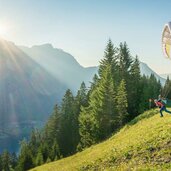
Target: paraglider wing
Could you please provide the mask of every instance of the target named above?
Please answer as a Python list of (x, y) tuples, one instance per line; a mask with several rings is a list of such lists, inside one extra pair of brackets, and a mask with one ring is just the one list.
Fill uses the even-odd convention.
[(166, 24), (163, 30), (162, 37), (162, 43), (163, 51), (166, 57), (170, 58), (171, 60), (171, 22), (170, 22)]

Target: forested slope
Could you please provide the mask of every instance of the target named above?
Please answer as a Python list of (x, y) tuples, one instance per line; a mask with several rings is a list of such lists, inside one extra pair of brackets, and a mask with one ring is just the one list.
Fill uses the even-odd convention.
[(162, 169), (166, 170), (170, 168), (171, 169), (170, 163), (171, 159), (170, 152), (171, 154), (171, 139), (170, 141), (171, 133), (171, 116), (167, 114), (162, 118), (159, 117), (158, 110), (150, 110), (139, 116), (130, 122), (124, 127), (116, 134), (106, 141), (97, 145), (92, 146), (84, 151), (76, 154), (70, 157), (62, 159), (58, 161), (43, 165), (39, 167), (33, 169), (33, 171), (42, 171), (44, 170), (49, 171), (66, 170), (64, 171), (73, 170), (117, 170), (138, 169), (146, 169), (155, 170)]

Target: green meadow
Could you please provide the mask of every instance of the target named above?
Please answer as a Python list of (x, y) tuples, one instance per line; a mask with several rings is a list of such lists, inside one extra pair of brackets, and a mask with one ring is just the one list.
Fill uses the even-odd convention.
[(107, 140), (91, 147), (70, 157), (66, 158), (50, 163), (48, 163), (39, 167), (32, 169), (32, 171), (73, 171), (78, 170), (82, 171), (91, 170), (97, 171), (102, 170), (171, 170), (171, 165), (170, 163), (171, 159), (171, 115), (164, 113), (164, 117), (160, 118), (159, 114), (158, 109), (153, 109), (155, 110), (150, 110), (140, 115), (125, 126), (118, 132)]

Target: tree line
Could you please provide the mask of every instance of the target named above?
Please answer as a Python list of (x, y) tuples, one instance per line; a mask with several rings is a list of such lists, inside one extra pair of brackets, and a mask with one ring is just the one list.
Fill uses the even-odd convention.
[[(94, 75), (91, 85), (87, 88), (84, 82), (81, 84), (80, 88), (75, 96), (72, 94), (71, 90), (68, 89), (65, 94), (60, 105), (55, 104), (53, 111), (46, 124), (42, 130), (33, 130), (30, 137), (29, 141), (23, 140), (21, 144), (20, 152), (18, 158), (13, 162), (8, 163), (10, 169), (13, 168), (18, 171), (23, 171), (39, 165), (60, 159), (64, 157), (69, 156), (90, 146), (106, 139), (117, 131), (128, 122), (149, 108), (149, 98), (157, 98), (162, 89), (160, 81), (156, 79), (154, 75), (149, 76), (141, 76), (140, 71), (140, 63), (138, 57), (133, 58), (126, 43), (120, 43), (119, 47), (114, 46), (111, 40), (109, 40), (106, 47), (103, 58), (100, 62), (98, 73)], [(0, 167), (7, 171), (4, 165), (3, 159), (4, 154), (2, 154), (0, 158)], [(163, 92), (168, 85), (168, 82), (163, 89)]]

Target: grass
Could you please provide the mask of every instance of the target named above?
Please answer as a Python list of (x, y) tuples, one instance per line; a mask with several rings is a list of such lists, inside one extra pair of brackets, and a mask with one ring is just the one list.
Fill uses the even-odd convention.
[(93, 146), (89, 148), (70, 157), (65, 158), (51, 163), (45, 164), (36, 168), (32, 169), (32, 171), (73, 171), (77, 170), (84, 171), (89, 170), (100, 171), (107, 170), (105, 171), (116, 170), (120, 171), (127, 170), (171, 170), (171, 115), (164, 113), (164, 117), (160, 118), (158, 110), (150, 110), (139, 116), (132, 121), (124, 127), (116, 134), (109, 139), (99, 144)]

